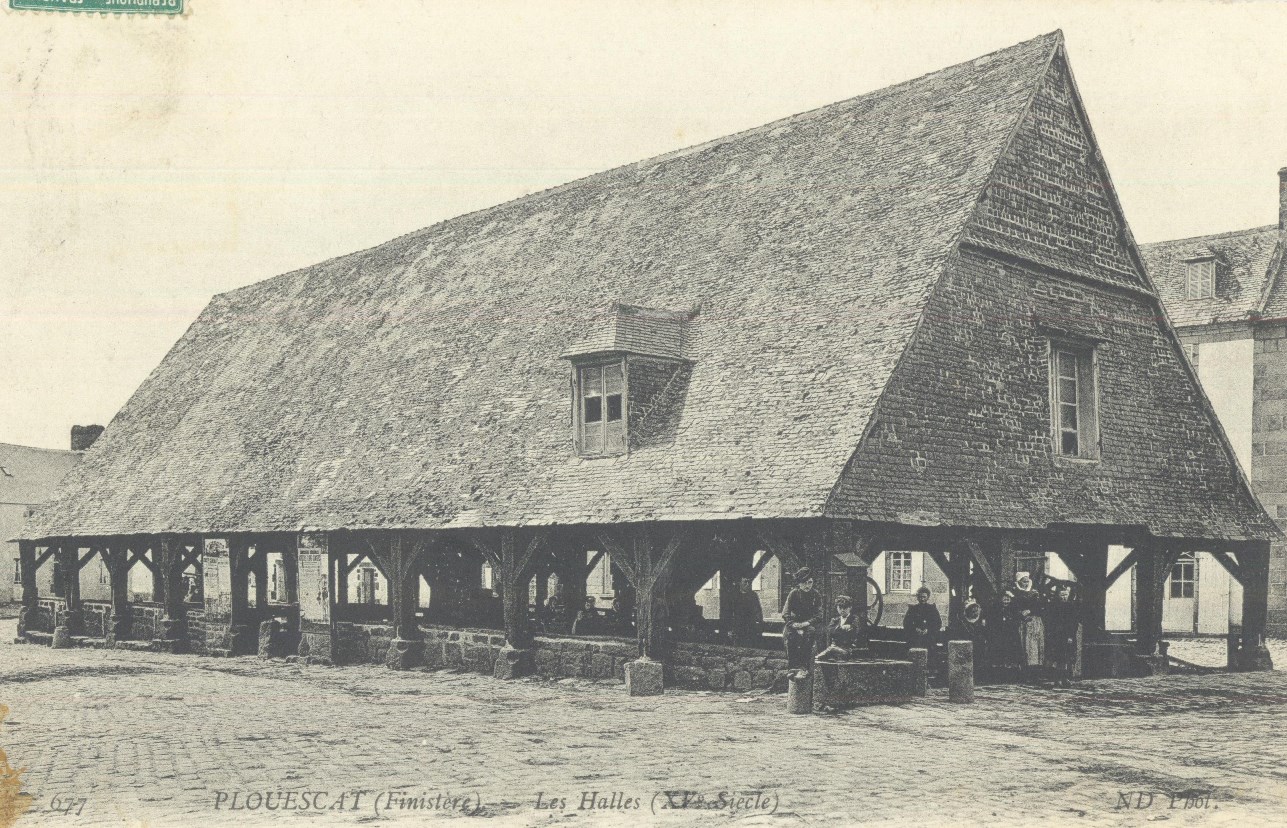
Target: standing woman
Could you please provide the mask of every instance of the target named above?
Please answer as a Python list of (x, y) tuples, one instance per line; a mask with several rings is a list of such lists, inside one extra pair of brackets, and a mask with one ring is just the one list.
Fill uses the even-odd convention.
[(1045, 628), (1042, 616), (1042, 598), (1034, 589), (1030, 575), (1026, 572), (1019, 572), (1016, 578), (1016, 588), (1012, 605), (1018, 616), (1018, 627), (1021, 650), (1021, 674), (1024, 680), (1033, 681), (1044, 665), (1045, 649)]

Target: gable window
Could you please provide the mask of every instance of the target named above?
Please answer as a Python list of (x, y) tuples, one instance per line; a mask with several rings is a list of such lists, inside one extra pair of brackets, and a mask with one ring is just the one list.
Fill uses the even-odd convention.
[(1169, 593), (1171, 598), (1191, 598), (1195, 597), (1197, 562), (1195, 554), (1191, 552), (1186, 552), (1181, 554), (1172, 567), (1170, 575), (1170, 589)]
[(1195, 343), (1189, 343), (1184, 345), (1184, 350), (1185, 354), (1193, 368), (1197, 370), (1199, 366), (1199, 357), (1200, 351), (1199, 344)]
[(624, 453), (626, 447), (625, 422), (626, 386), (623, 360), (617, 359), (610, 362), (577, 366), (577, 441), (580, 454), (592, 456)]
[(1215, 258), (1205, 258), (1185, 262), (1186, 274), (1186, 295), (1188, 299), (1195, 299), (1212, 298), (1215, 294)]
[(912, 555), (911, 551), (888, 552), (887, 563), (888, 578), (887, 588), (889, 592), (911, 592), (913, 586)]
[(1050, 368), (1053, 433), (1056, 454), (1063, 457), (1092, 459), (1098, 456), (1098, 432), (1097, 399), (1093, 348), (1052, 343)]

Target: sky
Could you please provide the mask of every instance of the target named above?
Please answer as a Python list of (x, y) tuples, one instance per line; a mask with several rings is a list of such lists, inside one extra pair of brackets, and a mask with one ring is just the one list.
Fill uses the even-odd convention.
[(0, 192), (0, 441), (64, 449), (72, 424), (108, 423), (215, 294), (378, 243), (435, 222), (616, 166), (691, 145), (896, 83), (1061, 28), (1075, 77), (1134, 235), (1140, 243), (1276, 223), (1278, 169), (1287, 165), (1287, 2), (810, 2), (423, 2), (413, 0), (191, 0), (182, 19), (0, 11)]

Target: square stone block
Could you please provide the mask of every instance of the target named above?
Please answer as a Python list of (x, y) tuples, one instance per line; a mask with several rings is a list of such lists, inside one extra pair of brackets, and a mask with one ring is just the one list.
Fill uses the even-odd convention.
[(640, 659), (624, 663), (624, 669), (625, 681), (628, 695), (636, 696), (659, 695), (663, 693), (664, 684), (663, 675), (664, 670), (662, 662)]

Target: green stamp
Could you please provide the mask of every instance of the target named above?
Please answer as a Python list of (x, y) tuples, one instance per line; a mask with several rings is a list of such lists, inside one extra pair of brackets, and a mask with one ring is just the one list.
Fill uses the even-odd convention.
[(154, 14), (173, 15), (181, 15), (184, 11), (185, 0), (9, 0), (9, 7), (14, 10), (59, 11), (99, 13)]

